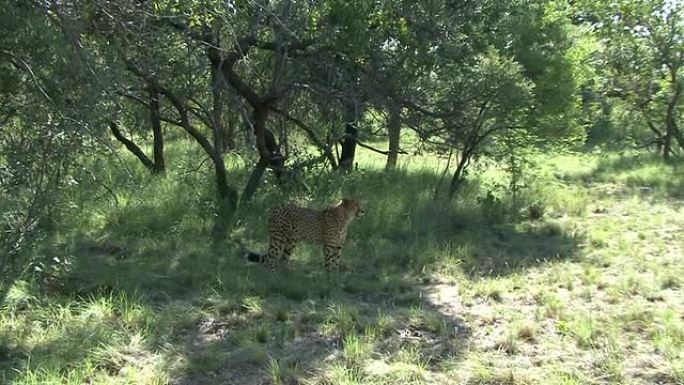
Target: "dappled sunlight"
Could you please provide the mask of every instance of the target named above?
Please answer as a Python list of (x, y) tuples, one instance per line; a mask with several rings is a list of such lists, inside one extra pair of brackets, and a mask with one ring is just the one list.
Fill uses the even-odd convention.
[(0, 112), (0, 385), (383, 385), (684, 384), (684, 76), (684, 1), (610, 0), (354, 1), (67, 1), (0, 1)]
[[(684, 284), (676, 270), (681, 258), (681, 220), (672, 220), (678, 206), (639, 194), (620, 200), (579, 179), (567, 185), (550, 173), (513, 203), (485, 180), (475, 179), (464, 185), (463, 194), (452, 202), (432, 200), (439, 176), (423, 166), (385, 173), (372, 166), (326, 190), (307, 206), (322, 207), (349, 193), (366, 201), (366, 215), (350, 224), (348, 240), (342, 251), (342, 273), (332, 276), (325, 272), (320, 247), (303, 245), (297, 248), (290, 263), (273, 271), (244, 259), (243, 247), (263, 252), (267, 242), (264, 228), (269, 209), (282, 203), (282, 192), (267, 188), (237, 214), (237, 225), (228, 230), (224, 240), (214, 240), (199, 218), (201, 206), (174, 207), (173, 195), (139, 203), (141, 211), (129, 206), (99, 208), (99, 226), (63, 237), (61, 254), (68, 256), (46, 282), (20, 282), (7, 293), (4, 307), (11, 313), (0, 320), (0, 338), (7, 347), (0, 352), (0, 361), (19, 370), (9, 378), (27, 383), (63, 379), (74, 381), (167, 383), (189, 385), (220, 383), (250, 384), (273, 383), (406, 383), (539, 382), (578, 378), (584, 373), (612, 378), (673, 379), (677, 361), (676, 352), (683, 344), (671, 310), (683, 303), (681, 288)], [(641, 375), (635, 372), (643, 360), (663, 360)], [(634, 348), (625, 347), (622, 334), (637, 342)], [(562, 357), (573, 364), (561, 367), (556, 363)], [(658, 353), (649, 352), (649, 346), (658, 346)], [(293, 199), (308, 202), (306, 194)]]
[(585, 156), (594, 167), (565, 175), (565, 179), (571, 181), (581, 181), (602, 188), (601, 184), (605, 184), (606, 194), (627, 197), (635, 195), (643, 197), (652, 196), (679, 199), (684, 198), (684, 175), (681, 170), (681, 161), (677, 159), (673, 160), (669, 163), (665, 163), (655, 154), (632, 153), (619, 156), (610, 154), (606, 156), (592, 158)]
[(51, 304), (44, 307), (33, 306), (22, 312), (16, 312), (13, 318), (1, 318), (3, 327), (0, 336), (4, 346), (9, 349), (8, 356), (18, 370), (10, 377), (13, 381), (40, 382), (59, 382), (59, 373), (70, 373), (73, 368), (80, 367), (83, 371), (73, 372), (70, 381), (102, 380), (112, 375), (127, 378), (144, 378), (151, 380), (163, 378), (163, 355), (155, 351), (146, 334), (154, 323), (155, 313), (150, 308), (124, 293), (112, 294), (108, 296), (93, 296), (80, 302), (67, 302), (65, 298), (54, 298)]

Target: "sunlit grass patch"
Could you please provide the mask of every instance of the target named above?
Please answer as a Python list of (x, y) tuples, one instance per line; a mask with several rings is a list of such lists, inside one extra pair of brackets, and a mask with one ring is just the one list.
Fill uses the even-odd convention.
[(145, 383), (160, 383), (168, 379), (163, 370), (163, 360), (161, 355), (154, 352), (155, 349), (145, 336), (149, 333), (149, 325), (157, 319), (154, 312), (142, 303), (141, 298), (128, 296), (124, 293), (112, 293), (106, 296), (84, 299), (82, 303), (58, 303), (14, 313), (10, 318), (1, 318), (0, 331), (11, 333), (8, 341), (10, 348), (25, 355), (27, 364), (15, 368), (14, 382), (19, 383), (76, 383), (97, 377), (103, 382), (115, 381), (114, 378), (145, 379)]
[(507, 280), (499, 278), (501, 279), (481, 279), (474, 283), (473, 288), (473, 296), (496, 302), (501, 302), (504, 298), (505, 293), (509, 290), (510, 284)]
[(548, 292), (543, 290), (534, 296), (534, 298), (539, 307), (537, 315), (538, 318), (552, 318), (562, 320), (566, 317), (567, 299), (551, 291)]
[(604, 154), (600, 156), (583, 156), (585, 166), (565, 166), (566, 172), (562, 176), (566, 179), (578, 179), (591, 182), (606, 182), (634, 190), (639, 194), (655, 193), (659, 196), (681, 198), (683, 180), (679, 176), (677, 167), (680, 161), (676, 160), (671, 164), (664, 163), (660, 157), (655, 154), (632, 153), (620, 154)]
[(656, 348), (663, 352), (668, 359), (681, 362), (681, 355), (684, 350), (684, 326), (681, 321), (681, 310), (668, 309), (657, 314), (654, 323), (649, 331), (649, 333)]

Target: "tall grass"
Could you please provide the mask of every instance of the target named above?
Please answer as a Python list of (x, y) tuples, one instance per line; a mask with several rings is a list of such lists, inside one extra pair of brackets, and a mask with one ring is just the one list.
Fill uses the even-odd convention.
[[(659, 349), (666, 363), (653, 369), (665, 379), (681, 379), (682, 365), (677, 353), (683, 339), (675, 321), (681, 314), (679, 255), (671, 249), (679, 235), (662, 232), (664, 217), (675, 210), (659, 197), (676, 198), (674, 166), (636, 162), (627, 166), (590, 156), (546, 157), (536, 160), (540, 167), (514, 203), (506, 191), (506, 175), (496, 171), (471, 175), (460, 196), (452, 202), (433, 199), (443, 163), (430, 157), (408, 157), (395, 172), (384, 173), (384, 158), (361, 150), (358, 171), (348, 175), (325, 172), (303, 178), (304, 185), (277, 188), (269, 175), (253, 201), (240, 207), (224, 241), (212, 241), (213, 195), (209, 165), (200, 166), (195, 152), (181, 146), (169, 149), (170, 168), (165, 176), (152, 177), (125, 155), (125, 164), (105, 159), (69, 198), (78, 204), (63, 206), (63, 217), (54, 235), (40, 249), (55, 262), (41, 267), (35, 278), (15, 282), (0, 310), (0, 383), (32, 384), (133, 383), (149, 384), (240, 383), (384, 384), (409, 383), (584, 383), (605, 378), (626, 381), (630, 366), (628, 340)], [(300, 246), (290, 265), (273, 271), (242, 258), (241, 245), (260, 251), (266, 248), (265, 224), (269, 209), (289, 200), (312, 207), (325, 207), (346, 195), (364, 200), (367, 214), (351, 224), (339, 276), (324, 273), (322, 252), (317, 247)], [(233, 184), (241, 184), (248, 174), (241, 159), (229, 158)], [(580, 351), (596, 352), (597, 364), (588, 371), (580, 370)], [(651, 313), (636, 330), (621, 304), (631, 302), (629, 314)], [(611, 219), (611, 209), (632, 214), (632, 223)], [(670, 267), (667, 271), (649, 256), (654, 246)], [(628, 189), (615, 196), (602, 193), (608, 183)], [(625, 231), (637, 222), (642, 237), (626, 238)], [(544, 358), (544, 354), (566, 356), (568, 366)], [(666, 300), (673, 301), (670, 311), (651, 307)], [(655, 191), (647, 197), (637, 190), (643, 183)], [(601, 306), (607, 309), (601, 318), (592, 316), (590, 312)], [(644, 218), (644, 207), (664, 213)], [(657, 284), (645, 285), (650, 276)], [(638, 182), (629, 175), (642, 175)]]

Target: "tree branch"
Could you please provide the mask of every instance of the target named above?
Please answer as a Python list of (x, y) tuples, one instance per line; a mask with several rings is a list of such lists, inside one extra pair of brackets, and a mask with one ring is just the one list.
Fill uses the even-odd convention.
[(136, 95), (126, 92), (120, 91), (116, 91), (117, 94), (123, 97), (134, 101), (146, 106), (148, 105), (148, 102), (140, 97)]
[[(126, 68), (140, 78), (144, 80), (154, 89), (161, 94), (167, 97), (177, 111), (180, 117), (179, 125), (187, 131), (210, 156), (214, 157), (221, 156), (216, 153), (214, 147), (205, 136), (200, 133), (192, 124), (190, 121), (187, 108), (184, 102), (170, 90), (163, 86), (155, 79), (151, 76), (139, 70), (132, 62), (125, 60)], [(167, 121), (165, 118), (161, 120)]]
[(145, 167), (152, 171), (155, 169), (155, 165), (153, 161), (149, 159), (139, 147), (132, 141), (126, 138), (120, 130), (116, 122), (111, 121), (109, 124), (110, 130), (116, 139), (118, 140), (132, 153), (142, 162)]
[(326, 146), (323, 141), (319, 138), (312, 129), (299, 119), (293, 117), (281, 110), (272, 107), (272, 111), (280, 115), (289, 121), (296, 125), (306, 133), (309, 138), (319, 149), (327, 158), (330, 161), (333, 168), (337, 168), (337, 163), (332, 153), (330, 147)]
[[(387, 155), (391, 152), (378, 149), (367, 144), (365, 144), (357, 140), (355, 140), (357, 144), (361, 147), (365, 148), (377, 153), (384, 155)], [(400, 149), (396, 152), (399, 154), (409, 154), (405, 151)]]

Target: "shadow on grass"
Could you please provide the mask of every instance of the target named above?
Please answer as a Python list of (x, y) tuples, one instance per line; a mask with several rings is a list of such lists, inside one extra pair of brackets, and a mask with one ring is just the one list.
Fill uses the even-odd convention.
[(579, 256), (583, 236), (579, 234), (569, 234), (562, 226), (555, 222), (541, 222), (539, 223), (527, 223), (516, 225), (507, 225), (475, 230), (470, 229), (465, 231), (461, 241), (461, 267), (468, 275), (478, 277), (494, 277), (522, 271), (529, 267), (549, 262), (565, 260), (576, 260)]
[[(461, 198), (452, 203), (432, 201), (432, 188), (437, 182), (437, 176), (430, 174), (401, 174), (395, 179), (378, 174), (367, 176), (376, 184), (379, 191), (385, 191), (387, 195), (376, 197), (377, 202), (371, 202), (367, 211), (370, 215), (350, 231), (356, 234), (362, 248), (373, 256), (363, 261), (373, 263), (375, 269), (392, 269), (417, 275), (426, 271), (433, 272), (436, 265), (447, 263), (457, 266), (459, 271), (473, 277), (492, 277), (513, 273), (529, 267), (556, 260), (573, 260), (579, 257), (585, 235), (578, 231), (570, 224), (555, 219), (543, 217), (536, 220), (529, 220), (519, 213), (512, 214), (507, 204), (497, 201), (493, 203), (477, 199), (488, 194), (476, 183), (470, 183)], [(392, 185), (398, 180), (406, 182), (400, 186)], [(374, 234), (370, 237), (364, 238), (362, 234)]]
[[(211, 244), (203, 227), (185, 217), (193, 217), (192, 206), (187, 210), (140, 210), (130, 230), (122, 220), (135, 212), (121, 216), (95, 241), (76, 240), (70, 247), (74, 256), (70, 269), (63, 277), (64, 284), (48, 294), (66, 301), (84, 301), (123, 293), (147, 313), (143, 327), (132, 328), (145, 337), (143, 347), (126, 359), (113, 359), (87, 351), (83, 354), (109, 375), (118, 376), (146, 355), (163, 357), (155, 364), (173, 384), (185, 384), (346, 383), (363, 383), (380, 378), (395, 383), (411, 382), (444, 363), (458, 361), (468, 345), (470, 334), (456, 297), (438, 303), (431, 295), (429, 282), (434, 275), (454, 273), (472, 277), (504, 275), (555, 259), (575, 259), (582, 239), (555, 222), (498, 221), (484, 218), (483, 210), (476, 201), (477, 185), (467, 187), (468, 196), (450, 205), (430, 201), (438, 177), (430, 173), (398, 173), (361, 172), (353, 178), (331, 175), (319, 187), (328, 202), (342, 195), (353, 195), (367, 200), (366, 216), (352, 223), (343, 254), (343, 274), (332, 277), (324, 273), (321, 252), (316, 248), (299, 248), (291, 266), (272, 272), (259, 265), (250, 264), (238, 255), (237, 238), (265, 246), (263, 228), (268, 208), (277, 205), (279, 193), (266, 192), (240, 214), (240, 223), (222, 244)], [(132, 330), (124, 311), (117, 310), (107, 324), (125, 334)], [(70, 342), (68, 333), (32, 350), (40, 356)], [(57, 370), (65, 371), (77, 364), (67, 359)], [(80, 349), (92, 349), (82, 343)]]
[(569, 180), (578, 180), (588, 183), (610, 183), (624, 186), (616, 191), (608, 191), (609, 194), (630, 195), (637, 193), (641, 195), (655, 194), (676, 199), (684, 199), (684, 174), (682, 170), (684, 163), (684, 158), (676, 157), (667, 162), (663, 161), (662, 157), (655, 154), (627, 154), (620, 156), (607, 156), (599, 160), (595, 168), (588, 172), (572, 175), (565, 178)]
[[(388, 381), (405, 381), (400, 376), (420, 376), (423, 369), (437, 367), (443, 360), (458, 357), (467, 345), (469, 330), (458, 314), (445, 315), (427, 303), (422, 294), (423, 290), (409, 274), (376, 270), (357, 274), (357, 261), (348, 261), (345, 272), (333, 278), (322, 272), (322, 260), (304, 255), (294, 260), (292, 266), (272, 272), (260, 265), (246, 263), (235, 255), (235, 250), (228, 247), (218, 250), (198, 248), (195, 252), (177, 254), (171, 244), (156, 242), (156, 252), (135, 253), (123, 259), (113, 255), (83, 255), (74, 262), (72, 286), (63, 286), (56, 298), (71, 298), (77, 301), (123, 295), (152, 312), (144, 328), (146, 332), (144, 349), (132, 353), (140, 355), (165, 353), (164, 362), (176, 362), (166, 368), (173, 384), (247, 384), (280, 383), (295, 384), (305, 380), (315, 383), (338, 383), (355, 379), (361, 383), (367, 378), (387, 377)], [(65, 368), (77, 365), (72, 356), (82, 362), (90, 353), (75, 345), (92, 342), (100, 346), (108, 342), (98, 334), (72, 340), (73, 333), (66, 333), (34, 348), (31, 355), (57, 357)], [(130, 359), (121, 359), (130, 349), (125, 347), (121, 353), (98, 358), (94, 365), (113, 377), (130, 370)], [(116, 320), (107, 321), (105, 326), (93, 324), (93, 330), (128, 329), (126, 312), (115, 307)], [(386, 365), (385, 372), (367, 371), (366, 364), (374, 360)], [(73, 346), (75, 354), (66, 356), (54, 354), (64, 346)], [(394, 373), (394, 365), (410, 372)], [(357, 257), (361, 251), (354, 247), (351, 251)], [(33, 357), (36, 362), (50, 360)]]

